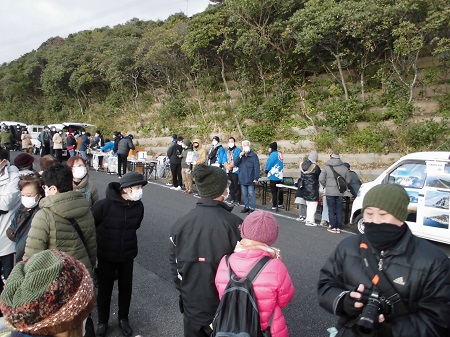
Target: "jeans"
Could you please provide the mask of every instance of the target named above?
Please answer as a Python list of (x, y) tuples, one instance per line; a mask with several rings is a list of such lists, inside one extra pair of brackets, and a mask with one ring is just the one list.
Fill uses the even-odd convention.
[(75, 156), (75, 150), (73, 149), (69, 150), (68, 151), (68, 152), (70, 156), (71, 157)]
[(3, 276), (5, 280), (8, 278), (14, 266), (14, 253), (13, 253), (11, 254), (10, 254), (3, 256), (0, 257), (0, 260), (3, 271)]
[(331, 228), (336, 228), (340, 229), (342, 227), (343, 205), (343, 197), (341, 196), (326, 196), (328, 207), (329, 220)]
[[(245, 208), (249, 208), (254, 210), (256, 207), (256, 202), (255, 185), (253, 184), (251, 185), (241, 185), (242, 194), (243, 196), (244, 206)], [(250, 197), (250, 202), (249, 199), (249, 195)]]
[(321, 221), (324, 221), (329, 222), (328, 207), (326, 196), (322, 196), (322, 210)]

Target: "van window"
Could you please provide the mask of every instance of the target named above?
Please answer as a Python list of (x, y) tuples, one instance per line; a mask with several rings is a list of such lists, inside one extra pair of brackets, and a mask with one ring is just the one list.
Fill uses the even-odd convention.
[(426, 177), (426, 166), (425, 162), (405, 162), (396, 168), (389, 174), (388, 178), (388, 182), (398, 184), (406, 188), (414, 188), (421, 189), (424, 185)]

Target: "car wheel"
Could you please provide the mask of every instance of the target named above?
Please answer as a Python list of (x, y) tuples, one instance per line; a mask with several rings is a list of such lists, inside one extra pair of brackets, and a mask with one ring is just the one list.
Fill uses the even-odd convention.
[(365, 228), (363, 221), (363, 216), (364, 215), (360, 214), (355, 218), (354, 224), (355, 224), (358, 231), (362, 234), (364, 233), (364, 226)]

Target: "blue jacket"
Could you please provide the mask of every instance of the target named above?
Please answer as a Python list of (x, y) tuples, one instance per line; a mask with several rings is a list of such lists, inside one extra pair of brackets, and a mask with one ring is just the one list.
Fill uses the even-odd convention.
[(238, 156), (235, 162), (235, 166), (239, 167), (239, 183), (242, 185), (250, 185), (254, 184), (253, 180), (258, 180), (260, 177), (260, 168), (259, 159), (256, 153), (252, 151), (247, 154), (242, 156), (243, 157)]
[(283, 157), (281, 153), (282, 152), (274, 151), (272, 152), (271, 152), (268, 158), (265, 168), (265, 173), (266, 173), (269, 180), (276, 181), (281, 181), (283, 178)]
[[(233, 151), (233, 155), (232, 160), (235, 165), (236, 160), (239, 156), (242, 150), (239, 148), (235, 146), (232, 150), (229, 149), (224, 151), (220, 153), (219, 162), (219, 163), (222, 167), (226, 163), (230, 164), (228, 161), (228, 153), (231, 151)], [(227, 173), (231, 173), (238, 174), (239, 172), (239, 168), (235, 166), (235, 168), (233, 172), (226, 171)]]
[(99, 149), (104, 152), (110, 151), (114, 149), (114, 143), (115, 142), (111, 141), (107, 143), (102, 147)]
[(82, 141), (81, 141), (79, 150), (82, 151), (86, 151), (88, 147), (88, 146), (90, 143), (90, 141), (87, 135), (85, 134), (84, 134), (80, 137), (82, 137)]

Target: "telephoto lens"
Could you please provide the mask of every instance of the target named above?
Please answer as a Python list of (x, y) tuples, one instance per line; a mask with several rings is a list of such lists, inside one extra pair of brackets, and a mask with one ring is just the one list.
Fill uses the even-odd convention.
[(378, 318), (380, 310), (381, 304), (380, 298), (378, 290), (373, 289), (361, 313), (356, 322), (354, 327), (354, 331), (357, 336), (371, 337), (376, 335), (378, 326)]

